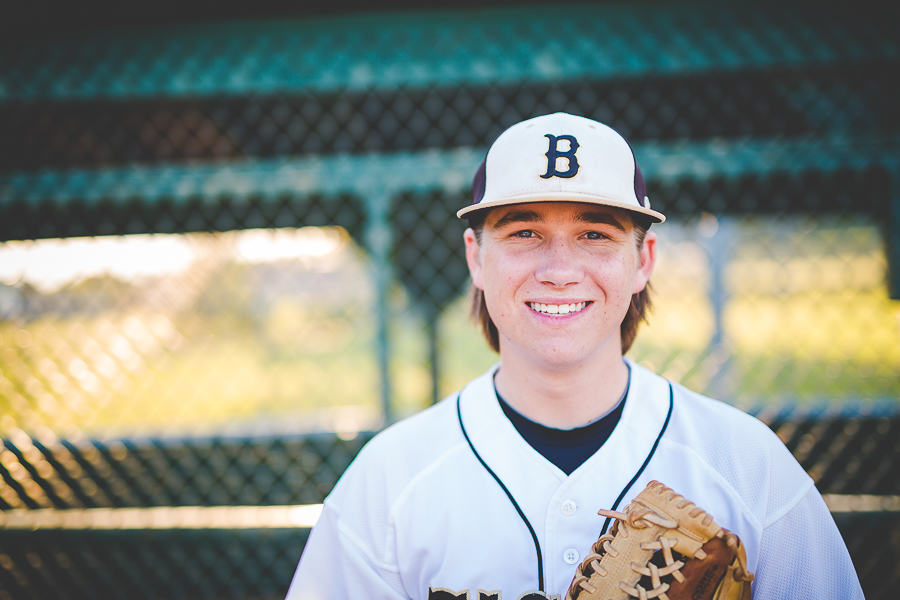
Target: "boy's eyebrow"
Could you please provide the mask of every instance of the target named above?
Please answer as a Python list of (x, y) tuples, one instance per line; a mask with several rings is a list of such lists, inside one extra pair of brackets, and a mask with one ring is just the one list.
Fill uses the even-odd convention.
[[(491, 227), (494, 229), (499, 229), (514, 223), (542, 223), (546, 220), (541, 212), (530, 210), (513, 210), (504, 215), (495, 223)], [(580, 223), (595, 224), (606, 224), (618, 229), (624, 233), (626, 230), (625, 226), (612, 214), (604, 211), (591, 211), (588, 210), (576, 213), (575, 220)]]
[(596, 212), (587, 211), (583, 212), (579, 212), (576, 217), (576, 221), (579, 222), (591, 224), (606, 224), (618, 229), (624, 233), (626, 230), (625, 226), (611, 214), (606, 212)]
[(494, 229), (500, 229), (512, 223), (528, 222), (532, 223), (537, 222), (539, 223), (544, 221), (543, 215), (538, 212), (529, 210), (518, 210), (514, 211), (511, 211), (503, 216), (495, 223), (491, 226)]

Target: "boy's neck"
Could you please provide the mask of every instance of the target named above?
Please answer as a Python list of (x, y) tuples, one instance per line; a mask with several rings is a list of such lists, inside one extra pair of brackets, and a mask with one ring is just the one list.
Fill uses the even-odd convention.
[(610, 411), (622, 396), (628, 383), (629, 371), (620, 353), (598, 358), (588, 363), (562, 369), (537, 367), (532, 364), (518, 360), (501, 352), (501, 366), (495, 377), (495, 384), (499, 393), (510, 406), (525, 417), (546, 426), (561, 429), (570, 429), (588, 424)]

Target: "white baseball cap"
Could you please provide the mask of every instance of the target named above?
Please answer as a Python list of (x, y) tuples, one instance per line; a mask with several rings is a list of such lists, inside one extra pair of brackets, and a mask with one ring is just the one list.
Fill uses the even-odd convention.
[(457, 216), (461, 218), (477, 211), (504, 205), (534, 202), (560, 201), (592, 203), (624, 209), (646, 215), (653, 222), (665, 222), (665, 215), (651, 209), (644, 180), (628, 142), (612, 128), (590, 119), (565, 113), (555, 113), (522, 121), (503, 132), (492, 144), (473, 181), (473, 204), (458, 211)]

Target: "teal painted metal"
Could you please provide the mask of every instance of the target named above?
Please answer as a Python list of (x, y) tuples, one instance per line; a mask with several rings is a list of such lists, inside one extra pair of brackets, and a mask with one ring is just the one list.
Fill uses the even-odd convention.
[(404, 190), (461, 189), (470, 183), (471, 176), (483, 156), (483, 151), (467, 150), (386, 155), (350, 156), (346, 155), (278, 160), (261, 160), (195, 165), (134, 166), (91, 170), (71, 169), (0, 175), (0, 208), (14, 201), (35, 201), (50, 199), (60, 204), (78, 200), (91, 204), (102, 200), (126, 202), (135, 199), (147, 204), (165, 198), (179, 203), (198, 198), (211, 203), (224, 196), (231, 196), (237, 200), (250, 195), (273, 199), (285, 194), (295, 195), (316, 194), (331, 196), (349, 193), (367, 199), (373, 190), (394, 193)]
[(686, 177), (701, 179), (717, 176), (732, 177), (799, 171), (813, 169), (829, 172), (841, 168), (863, 168), (874, 165), (896, 168), (900, 154), (900, 138), (893, 136), (875, 137), (865, 136), (838, 135), (799, 139), (714, 140), (709, 142), (690, 142), (635, 144), (635, 152), (642, 170), (646, 172), (648, 179), (662, 180)]
[(409, 86), (543, 82), (755, 68), (789, 67), (900, 56), (900, 39), (895, 22), (834, 17), (821, 7), (812, 13), (792, 7), (677, 2), (644, 6), (639, 3), (539, 7), (386, 14), (171, 28), (27, 47), (14, 60), (0, 63), (0, 101), (18, 100), (212, 96), (395, 88)]
[[(442, 190), (456, 192), (466, 190), (485, 149), (461, 149), (456, 150), (357, 156), (345, 155), (277, 160), (261, 160), (195, 165), (136, 166), (90, 170), (49, 170), (0, 176), (0, 209), (14, 202), (36, 202), (46, 200), (62, 205), (76, 200), (90, 204), (101, 201), (128, 202), (137, 199), (146, 204), (165, 199), (178, 203), (198, 198), (212, 203), (225, 196), (239, 202), (250, 195), (273, 200), (283, 195), (319, 194), (325, 196), (352, 194), (363, 199), (370, 198), (373, 190), (390, 195), (406, 191)], [(648, 181), (663, 181), (685, 178), (734, 177), (813, 169), (829, 171), (839, 168), (860, 168), (879, 164), (896, 171), (900, 155), (900, 139), (895, 137), (877, 138), (840, 137), (809, 140), (772, 139), (768, 140), (658, 143), (634, 144), (635, 153)]]

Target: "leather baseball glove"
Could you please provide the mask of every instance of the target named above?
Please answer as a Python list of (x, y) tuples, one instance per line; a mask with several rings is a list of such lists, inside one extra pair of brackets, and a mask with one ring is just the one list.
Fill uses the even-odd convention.
[(578, 567), (565, 600), (624, 600), (629, 598), (671, 600), (750, 600), (753, 576), (747, 569), (746, 555), (738, 536), (717, 525), (711, 515), (661, 483), (653, 480), (622, 512), (601, 509), (598, 514), (616, 519), (613, 527), (596, 542), (588, 555)]

